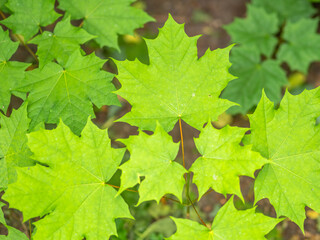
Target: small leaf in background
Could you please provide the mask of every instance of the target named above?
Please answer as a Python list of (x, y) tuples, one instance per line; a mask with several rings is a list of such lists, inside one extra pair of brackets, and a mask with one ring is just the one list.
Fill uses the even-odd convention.
[(2, 27), (0, 27), (0, 110), (6, 114), (8, 107), (10, 103), (11, 93), (17, 95), (18, 97), (25, 98), (25, 94), (18, 93), (14, 91), (18, 84), (24, 79), (25, 75), (25, 69), (30, 65), (26, 63), (13, 61), (9, 61), (12, 56), (16, 51), (19, 45), (19, 42), (14, 42), (10, 39), (9, 35), (9, 31), (3, 31)]
[(230, 35), (233, 42), (248, 46), (252, 49), (253, 48), (260, 53), (270, 57), (273, 52), (278, 40), (274, 35), (278, 32), (278, 21), (277, 17), (274, 13), (270, 14), (266, 13), (264, 9), (255, 7), (251, 5), (248, 5), (247, 14), (247, 18), (243, 19), (236, 18), (231, 24), (224, 26), (224, 27)]
[(26, 41), (27, 41), (32, 37), (39, 32), (39, 28), (42, 26), (46, 26), (53, 23), (61, 15), (54, 11), (55, 0), (22, 0), (8, 0), (8, 3), (5, 5), (14, 13), (6, 19), (1, 21), (2, 24), (11, 29), (14, 33), (23, 35)]
[(172, 218), (177, 226), (177, 232), (168, 239), (171, 240), (220, 240), (246, 240), (250, 239), (261, 240), (265, 240), (264, 236), (274, 228), (282, 219), (271, 218), (259, 213), (255, 213), (255, 208), (240, 211), (236, 209), (233, 204), (233, 197), (231, 197), (227, 203), (220, 209), (217, 215), (214, 219), (212, 226), (210, 229), (196, 222), (186, 219)]
[(288, 78), (288, 83), (289, 81), (288, 88), (290, 90), (294, 89), (298, 87), (299, 87), (305, 83), (306, 81), (307, 76), (304, 74), (300, 72), (295, 72), (291, 74)]
[[(127, 139), (120, 139), (118, 140), (126, 145), (131, 155), (129, 161), (121, 165), (120, 168), (122, 172), (119, 193), (128, 188), (135, 186), (136, 184), (140, 183), (139, 193), (140, 196), (138, 205), (144, 201), (155, 200), (159, 202), (162, 197), (166, 194), (174, 194), (182, 203), (182, 194), (185, 181), (183, 176), (186, 171), (182, 165), (174, 161), (179, 151), (179, 143), (174, 143), (171, 136), (164, 131), (160, 124), (157, 124), (154, 134), (151, 136), (141, 131), (138, 136), (131, 136)], [(141, 183), (139, 178), (145, 175), (145, 179)]]
[(10, 207), (19, 209), (23, 212), (24, 220), (39, 216), (44, 218), (34, 223), (37, 229), (34, 236), (34, 240), (41, 239), (52, 240), (59, 239), (70, 240), (86, 238), (91, 239), (108, 240), (111, 235), (117, 235), (116, 226), (114, 222), (115, 218), (132, 218), (127, 205), (120, 195), (116, 197), (117, 191), (106, 183), (116, 171), (123, 157), (124, 149), (111, 149), (111, 141), (108, 136), (107, 130), (100, 130), (89, 119), (79, 138), (62, 122), (53, 130), (41, 130), (28, 135), (28, 145), (34, 154), (33, 158), (40, 163), (30, 168), (18, 168), (18, 181), (10, 185), (4, 196), (5, 201), (10, 202)]
[(82, 44), (94, 38), (94, 36), (86, 32), (84, 29), (72, 26), (70, 22), (70, 17), (68, 17), (63, 20), (57, 23), (53, 32), (53, 33), (46, 31), (32, 39), (29, 43), (38, 44), (37, 54), (39, 58), (40, 69), (49, 62), (53, 60), (57, 60), (61, 65), (65, 64), (72, 53), (80, 48), (80, 44)]
[(184, 25), (176, 23), (170, 15), (163, 28), (160, 29), (158, 37), (154, 40), (146, 39), (149, 53), (149, 65), (143, 64), (139, 60), (131, 61), (115, 61), (118, 69), (118, 79), (122, 86), (116, 93), (127, 100), (132, 106), (131, 111), (118, 120), (137, 126), (144, 130), (154, 130), (156, 126), (156, 121), (159, 121), (165, 131), (170, 131), (180, 118), (193, 127), (200, 129), (210, 118), (214, 121), (222, 113), (234, 104), (224, 99), (219, 98), (220, 93), (224, 89), (228, 82), (235, 78), (227, 71), (230, 66), (229, 57), (229, 52), (232, 46), (222, 49), (218, 49), (213, 51), (209, 50), (199, 60), (197, 54), (197, 41), (200, 36), (188, 37), (184, 30)]
[(0, 191), (8, 188), (8, 184), (12, 183), (16, 181), (16, 173), (15, 166), (24, 167), (34, 165), (34, 160), (31, 159), (31, 152), (27, 145), (27, 133), (29, 125), (30, 119), (27, 118), (27, 105), (26, 103), (18, 109), (13, 111), (10, 118), (0, 114), (0, 126), (1, 124), (0, 133)]
[(30, 129), (32, 129), (41, 122), (50, 123), (58, 123), (61, 118), (71, 128), (74, 133), (79, 134), (83, 128), (89, 115), (94, 118), (92, 103), (100, 108), (103, 105), (118, 105), (119, 101), (114, 93), (115, 87), (111, 82), (114, 75), (101, 69), (105, 61), (97, 57), (93, 54), (86, 56), (82, 56), (79, 51), (75, 51), (69, 58), (64, 68), (57, 64), (52, 62), (44, 66), (43, 69), (37, 69), (27, 72), (25, 81), (20, 86), (17, 90), (24, 92), (29, 92), (28, 101), (28, 115), (31, 120)]
[(230, 70), (231, 73), (239, 78), (231, 81), (223, 92), (222, 97), (234, 102), (239, 103), (240, 106), (235, 106), (229, 109), (228, 113), (233, 114), (240, 113), (245, 114), (252, 108), (257, 105), (261, 97), (262, 88), (264, 90), (269, 98), (276, 103), (280, 102), (281, 96), (281, 88), (288, 84), (286, 74), (277, 61), (270, 59), (261, 62), (260, 55), (258, 51), (248, 47), (237, 47), (232, 50), (231, 58), (232, 66)]
[(194, 172), (193, 181), (197, 186), (199, 194), (199, 199), (211, 188), (217, 192), (222, 194), (225, 196), (228, 194), (236, 194), (243, 200), (240, 188), (240, 176), (248, 176), (254, 178), (254, 172), (268, 162), (266, 158), (265, 160), (259, 153), (252, 151), (250, 146), (240, 146), (241, 140), (248, 129), (244, 128), (233, 127), (227, 126), (219, 130), (215, 129), (209, 122), (206, 127), (201, 132), (199, 138), (195, 138), (195, 143), (198, 150), (201, 155), (192, 165), (189, 171)]
[(316, 11), (308, 0), (280, 0), (282, 1), (276, 0), (252, 0), (252, 5), (258, 7), (260, 7), (264, 9), (269, 13), (276, 13), (279, 19), (281, 24), (284, 22), (296, 21), (300, 19), (311, 17)]
[(155, 20), (140, 9), (130, 6), (135, 0), (121, 0), (116, 1), (112, 0), (103, 0), (105, 1), (97, 0), (58, 0), (60, 9), (64, 10), (69, 14), (71, 14), (72, 19), (83, 19), (83, 28), (93, 35), (99, 36), (95, 39), (100, 46), (107, 46), (119, 50), (118, 44), (117, 42), (119, 34), (128, 34), (133, 35), (134, 29), (142, 27), (147, 22)]
[(293, 22), (288, 22), (284, 29), (283, 38), (286, 42), (280, 46), (279, 53), (278, 51), (277, 57), (280, 61), (287, 62), (291, 70), (296, 70), (300, 71), (305, 74), (307, 74), (310, 63), (316, 61), (320, 61), (320, 47), (319, 49), (320, 36), (317, 32), (318, 24), (320, 19), (303, 19), (299, 21), (292, 23)]
[(276, 111), (273, 104), (264, 93), (254, 114), (250, 115), (251, 134), (246, 136), (245, 141), (246, 144), (252, 144), (253, 150), (261, 153), (265, 158), (270, 159), (270, 163), (266, 164), (259, 173), (256, 179), (254, 187), (255, 197), (255, 202), (267, 197), (273, 206), (278, 216), (284, 216), (288, 217), (299, 226), (304, 232), (305, 208), (307, 206), (319, 213), (320, 211), (320, 190), (319, 186), (320, 180), (320, 163), (319, 159), (320, 145), (320, 125), (316, 125), (316, 119), (320, 114), (320, 88), (312, 90), (306, 90), (301, 94), (294, 96), (287, 92), (283, 98), (279, 107)]

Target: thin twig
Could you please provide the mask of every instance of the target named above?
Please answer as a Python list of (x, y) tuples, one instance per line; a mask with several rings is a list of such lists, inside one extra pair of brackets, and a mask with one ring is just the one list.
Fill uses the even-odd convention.
[(6, 19), (6, 17), (2, 11), (0, 11), (0, 14), (3, 19)]
[[(106, 184), (108, 185), (115, 188), (119, 189), (121, 187), (117, 186), (110, 184)], [(126, 189), (126, 191), (135, 192), (139, 193), (138, 192), (138, 191), (130, 189)]]
[(189, 196), (187, 196), (193, 208), (200, 220), (203, 225), (209, 229), (210, 229), (205, 223), (199, 214), (194, 205)]

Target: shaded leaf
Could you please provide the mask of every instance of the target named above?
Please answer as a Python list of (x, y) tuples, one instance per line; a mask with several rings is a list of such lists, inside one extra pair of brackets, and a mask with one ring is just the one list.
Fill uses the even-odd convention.
[(288, 83), (285, 72), (277, 61), (270, 59), (261, 62), (259, 52), (248, 47), (239, 47), (232, 50), (231, 61), (233, 64), (229, 72), (240, 78), (231, 81), (223, 92), (222, 97), (234, 102), (239, 103), (239, 106), (231, 107), (228, 112), (233, 114), (240, 113), (244, 114), (253, 107), (257, 105), (261, 97), (262, 88), (264, 89), (267, 95), (276, 103), (280, 102), (281, 96), (281, 89)]
[(95, 40), (99, 43), (100, 46), (107, 46), (119, 49), (117, 41), (119, 34), (133, 34), (134, 29), (141, 27), (147, 22), (153, 21), (153, 18), (143, 11), (129, 5), (137, 0), (103, 0), (105, 1), (97, 0), (59, 0), (59, 8), (66, 11), (67, 13), (71, 14), (72, 19), (84, 19), (83, 28), (87, 30), (91, 34), (98, 36)]
[(43, 26), (43, 27), (53, 23), (60, 15), (54, 11), (54, 6), (55, 0), (8, 0), (8, 3), (5, 5), (14, 13), (6, 19), (1, 21), (2, 24), (11, 29), (14, 33), (23, 35), (26, 41), (38, 33), (40, 27)]
[(74, 133), (79, 134), (83, 128), (88, 116), (94, 116), (92, 105), (93, 103), (98, 107), (105, 105), (118, 105), (118, 98), (111, 92), (116, 89), (111, 82), (113, 78), (113, 74), (100, 70), (105, 61), (92, 54), (88, 56), (81, 56), (80, 52), (76, 50), (69, 58), (64, 68), (55, 63), (49, 63), (41, 69), (36, 69), (32, 71), (28, 71), (26, 75), (26, 79), (17, 90), (24, 92), (30, 92), (28, 99), (28, 115), (31, 120), (30, 129), (32, 129), (41, 122), (50, 123), (58, 123), (60, 118), (71, 128)]

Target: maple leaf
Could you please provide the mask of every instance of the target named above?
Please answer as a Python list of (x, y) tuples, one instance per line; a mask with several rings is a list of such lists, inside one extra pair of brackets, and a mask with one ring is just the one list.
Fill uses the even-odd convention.
[(240, 113), (244, 114), (253, 107), (257, 105), (261, 97), (262, 88), (264, 89), (267, 95), (276, 103), (280, 102), (281, 98), (281, 90), (288, 82), (285, 73), (277, 61), (270, 59), (261, 62), (261, 58), (259, 53), (257, 50), (247, 47), (238, 47), (233, 49), (231, 56), (232, 67), (230, 68), (230, 72), (240, 78), (231, 81), (223, 92), (221, 97), (240, 104), (238, 106), (234, 106), (227, 111), (233, 114)]
[(240, 188), (240, 181), (239, 176), (248, 176), (254, 178), (254, 172), (268, 162), (259, 153), (251, 151), (251, 146), (240, 146), (241, 140), (248, 129), (244, 128), (233, 127), (227, 126), (220, 130), (215, 129), (209, 122), (206, 127), (201, 132), (199, 138), (195, 139), (195, 143), (198, 150), (201, 155), (193, 164), (189, 170), (194, 172), (193, 181), (197, 186), (200, 199), (207, 190), (211, 187), (217, 192), (221, 193), (226, 196), (228, 194), (236, 194), (243, 200)]
[(202, 58), (198, 59), (197, 54), (197, 41), (200, 36), (192, 37), (188, 37), (184, 31), (184, 25), (176, 23), (170, 15), (163, 28), (159, 30), (159, 34), (157, 38), (153, 40), (146, 39), (146, 43), (148, 47), (150, 61), (150, 65), (142, 64), (139, 60), (131, 61), (118, 61), (114, 60), (118, 69), (118, 78), (123, 86), (116, 93), (126, 99), (132, 106), (132, 110), (119, 120), (139, 127), (145, 130), (155, 130), (157, 120), (166, 131), (170, 131), (178, 120), (180, 118), (193, 127), (200, 129), (209, 119), (216, 120), (218, 116), (234, 104), (224, 99), (220, 99), (219, 96), (222, 90), (233, 77), (227, 70), (231, 65), (229, 61), (229, 53), (231, 46), (213, 51), (208, 50)]
[(280, 1), (276, 0), (252, 0), (252, 5), (258, 7), (265, 9), (268, 13), (276, 13), (280, 21), (280, 24), (286, 21), (296, 21), (300, 19), (311, 17), (311, 15), (315, 13), (317, 9), (314, 9), (309, 1), (283, 0)]
[(72, 26), (70, 22), (70, 17), (68, 17), (63, 20), (57, 23), (53, 32), (53, 33), (46, 31), (32, 39), (29, 43), (38, 44), (37, 54), (39, 57), (40, 67), (42, 67), (48, 63), (55, 59), (61, 64), (64, 65), (67, 61), (70, 55), (76, 50), (80, 49), (80, 45), (94, 38), (94, 36), (86, 32), (84, 29)]
[(98, 36), (95, 40), (101, 47), (104, 46), (112, 47), (119, 50), (119, 47), (117, 41), (119, 34), (133, 34), (133, 30), (142, 26), (147, 22), (155, 20), (142, 10), (130, 6), (130, 4), (137, 0), (89, 0), (91, 1), (83, 0), (59, 0), (59, 8), (66, 11), (69, 14), (71, 14), (72, 19), (83, 19), (83, 28), (92, 34)]
[(238, 211), (233, 204), (233, 196), (228, 201), (219, 211), (214, 219), (212, 226), (210, 229), (191, 220), (171, 217), (177, 225), (177, 232), (168, 239), (173, 240), (195, 240), (193, 239), (202, 240), (246, 240), (250, 239), (261, 240), (267, 239), (264, 236), (274, 228), (277, 224), (284, 219), (279, 219), (268, 217), (260, 213), (255, 213), (255, 208)]
[(76, 134), (79, 134), (84, 126), (88, 115), (95, 116), (92, 107), (92, 103), (100, 107), (105, 104), (108, 105), (118, 105), (119, 103), (115, 94), (111, 93), (115, 88), (111, 82), (113, 78), (113, 74), (100, 70), (105, 61), (92, 54), (88, 56), (81, 56), (80, 52), (76, 50), (69, 58), (64, 69), (59, 65), (55, 63), (49, 63), (42, 68), (27, 72), (25, 81), (20, 86), (17, 90), (30, 93), (28, 97), (28, 115), (31, 120), (30, 129), (33, 129), (39, 122), (54, 123), (58, 123), (60, 117)]
[(117, 191), (107, 184), (116, 171), (126, 149), (111, 149), (111, 142), (108, 136), (107, 130), (100, 130), (89, 119), (80, 137), (74, 135), (62, 121), (55, 130), (41, 130), (28, 135), (28, 145), (34, 154), (33, 158), (40, 163), (33, 167), (17, 169), (18, 175), (17, 183), (10, 184), (3, 198), (10, 203), (10, 207), (17, 208), (23, 212), (25, 220), (38, 216), (44, 217), (35, 223), (37, 230), (34, 236), (35, 240), (41, 239), (52, 240), (58, 239), (73, 240), (89, 239), (106, 240), (112, 235), (117, 235), (116, 226), (114, 222), (115, 218), (132, 218), (127, 205), (120, 195), (116, 197)]
[[(170, 135), (165, 132), (158, 122), (154, 134), (150, 136), (140, 130), (139, 136), (131, 136), (127, 139), (118, 140), (126, 145), (131, 155), (129, 161), (120, 166), (122, 172), (121, 179), (120, 193), (126, 189), (135, 186), (138, 182), (140, 185), (139, 190), (140, 199), (138, 205), (143, 201), (154, 200), (159, 201), (166, 194), (174, 194), (182, 203), (182, 193), (185, 180), (183, 176), (187, 171), (178, 163), (174, 161), (179, 151), (179, 143), (174, 143)], [(141, 176), (145, 176), (145, 179), (140, 183), (140, 178)]]
[(19, 62), (9, 61), (11, 57), (16, 51), (18, 47), (19, 43), (11, 41), (8, 31), (4, 31), (0, 26), (0, 108), (5, 114), (7, 111), (7, 109), (10, 103), (11, 93), (15, 94), (15, 95), (24, 99), (25, 98), (25, 94), (18, 93), (13, 90), (19, 82), (24, 79), (25, 75), (25, 70), (30, 64)]
[(4, 215), (1, 209), (5, 204), (1, 202), (0, 203), (0, 223), (7, 227), (8, 231), (8, 235), (6, 236), (0, 235), (0, 240), (28, 240), (28, 239), (25, 234), (16, 229), (12, 227), (7, 225), (5, 220)]
[(277, 58), (281, 61), (287, 62), (292, 70), (297, 70), (306, 73), (311, 62), (320, 60), (320, 48), (319, 50), (320, 35), (317, 34), (318, 23), (318, 19), (303, 19), (299, 21), (294, 23), (288, 22), (284, 30), (283, 34), (283, 38), (286, 42), (280, 46), (279, 53), (278, 51)]
[(270, 14), (266, 13), (264, 9), (258, 8), (248, 4), (247, 18), (243, 19), (236, 18), (231, 24), (224, 26), (224, 27), (230, 35), (233, 41), (234, 42), (250, 46), (251, 49), (257, 49), (260, 53), (264, 54), (269, 57), (272, 53), (276, 45), (278, 40), (274, 35), (278, 32), (278, 20), (276, 14)]
[(287, 92), (284, 97), (278, 110), (275, 110), (272, 102), (263, 94), (260, 102), (254, 114), (249, 115), (251, 130), (251, 134), (247, 137), (245, 142), (253, 144), (253, 150), (260, 152), (263, 157), (270, 159), (271, 162), (265, 165), (257, 176), (254, 187), (256, 202), (267, 197), (279, 216), (287, 216), (293, 221), (303, 230), (303, 225), (305, 218), (305, 205), (320, 213), (320, 174), (319, 148), (320, 144), (320, 125), (316, 125), (316, 119), (320, 113), (320, 87), (294, 96)]
[(20, 110), (14, 110), (9, 118), (4, 115), (1, 116), (0, 123), (1, 126), (0, 131), (0, 190), (6, 189), (8, 185), (16, 180), (16, 172), (14, 167), (17, 166), (22, 167), (34, 165), (34, 161), (30, 158), (31, 152), (27, 145), (27, 133), (30, 120), (27, 117), (27, 105), (25, 104), (18, 109)]
[(55, 0), (22, 0), (9, 0), (6, 5), (12, 13), (9, 17), (1, 21), (2, 24), (11, 29), (14, 33), (23, 35), (26, 40), (28, 40), (36, 34), (39, 30), (41, 26), (46, 26), (53, 23), (60, 15), (54, 11)]

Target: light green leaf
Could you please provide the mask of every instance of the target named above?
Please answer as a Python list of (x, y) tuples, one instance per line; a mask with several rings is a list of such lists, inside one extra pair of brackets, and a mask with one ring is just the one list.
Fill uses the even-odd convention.
[(93, 103), (98, 107), (105, 105), (118, 105), (118, 98), (111, 92), (116, 89), (111, 82), (113, 78), (113, 74), (101, 70), (102, 65), (106, 62), (93, 54), (83, 57), (78, 50), (69, 57), (64, 69), (59, 65), (55, 63), (46, 64), (43, 69), (37, 69), (32, 71), (28, 71), (24, 83), (20, 85), (19, 91), (30, 92), (28, 99), (28, 115), (31, 120), (30, 129), (32, 129), (41, 122), (52, 123), (58, 123), (60, 117), (71, 129), (74, 133), (79, 134), (85, 125), (86, 120), (89, 115), (94, 116), (92, 105)]
[(80, 48), (80, 44), (83, 44), (93, 38), (95, 37), (84, 30), (84, 29), (72, 26), (70, 22), (70, 17), (69, 17), (57, 23), (53, 33), (46, 31), (32, 39), (30, 43), (38, 44), (37, 55), (39, 56), (40, 66), (41, 67), (45, 65), (55, 59), (61, 64), (64, 65), (67, 61), (69, 57), (72, 53)]
[(285, 73), (277, 61), (270, 59), (261, 62), (261, 57), (257, 50), (252, 49), (248, 47), (237, 47), (232, 50), (231, 59), (232, 65), (230, 72), (240, 78), (231, 81), (223, 92), (222, 97), (239, 104), (240, 106), (231, 107), (228, 112), (233, 114), (240, 113), (245, 114), (253, 107), (257, 105), (261, 97), (262, 88), (271, 100), (277, 103), (281, 101), (281, 89), (288, 83)]
[(98, 36), (96, 40), (101, 47), (106, 46), (115, 48), (119, 50), (117, 39), (119, 34), (133, 34), (134, 29), (142, 27), (146, 22), (153, 21), (153, 18), (141, 10), (129, 5), (137, 0), (103, 0), (105, 1), (97, 0), (59, 0), (59, 8), (66, 11), (69, 14), (71, 14), (72, 19), (84, 19), (83, 28), (87, 30), (91, 34)]
[(277, 38), (273, 35), (278, 32), (278, 21), (277, 17), (274, 13), (270, 14), (266, 13), (264, 9), (258, 8), (248, 4), (247, 14), (247, 18), (243, 19), (236, 18), (231, 24), (224, 26), (224, 27), (230, 35), (233, 42), (238, 43), (245, 45), (250, 46), (251, 49), (258, 50), (258, 52), (267, 56), (270, 57), (277, 43)]
[(236, 194), (243, 200), (240, 188), (240, 176), (248, 176), (254, 178), (254, 172), (268, 162), (259, 153), (251, 151), (251, 146), (240, 146), (241, 140), (248, 129), (244, 128), (233, 127), (227, 126), (220, 130), (215, 129), (209, 122), (206, 127), (201, 132), (199, 138), (195, 139), (195, 143), (198, 150), (202, 156), (195, 161), (190, 169), (194, 174), (193, 181), (197, 186), (200, 199), (203, 195), (210, 187), (216, 191), (226, 196), (228, 194)]
[(54, 11), (55, 0), (8, 0), (8, 3), (5, 5), (14, 13), (6, 19), (1, 21), (2, 24), (11, 29), (14, 33), (23, 35), (26, 41), (28, 40), (36, 34), (37, 34), (41, 26), (46, 26), (53, 23), (60, 15)]
[[(183, 176), (187, 171), (178, 163), (174, 161), (179, 151), (179, 143), (174, 143), (170, 135), (167, 134), (163, 129), (160, 124), (157, 124), (154, 134), (151, 136), (141, 131), (138, 136), (131, 136), (127, 139), (121, 139), (120, 141), (126, 145), (131, 155), (129, 161), (120, 166), (122, 172), (121, 179), (121, 184), (119, 193), (126, 189), (135, 186), (138, 182), (140, 184), (139, 191), (140, 198), (138, 205), (142, 202), (150, 200), (155, 200), (159, 202), (162, 197), (166, 194), (174, 194), (182, 203), (182, 194), (185, 181)], [(140, 178), (141, 176), (145, 176), (145, 179), (140, 183)]]
[(3, 31), (0, 26), (0, 110), (6, 113), (8, 107), (10, 103), (11, 93), (17, 95), (18, 97), (25, 98), (25, 94), (20, 94), (13, 91), (17, 84), (24, 79), (25, 75), (25, 69), (30, 65), (22, 62), (9, 61), (11, 57), (16, 51), (18, 47), (19, 43), (11, 41), (8, 31)]
[(16, 172), (15, 167), (17, 166), (22, 167), (34, 165), (34, 161), (30, 158), (31, 152), (27, 145), (27, 136), (26, 136), (30, 120), (27, 117), (27, 105), (25, 104), (18, 109), (20, 110), (14, 110), (9, 118), (4, 115), (1, 115), (0, 124), (1, 125), (0, 132), (0, 191), (6, 189), (9, 184), (16, 181)]
[(5, 204), (1, 202), (0, 203), (0, 223), (7, 227), (8, 231), (8, 235), (6, 236), (0, 235), (0, 240), (28, 240), (28, 239), (25, 234), (16, 229), (12, 227), (7, 225), (5, 220), (4, 215), (1, 209)]
[(200, 36), (192, 37), (188, 37), (184, 30), (184, 25), (177, 24), (170, 15), (163, 28), (159, 30), (159, 34), (157, 38), (153, 40), (146, 39), (146, 43), (148, 47), (150, 63), (149, 65), (143, 64), (137, 60), (133, 61), (115, 61), (118, 68), (118, 78), (123, 87), (115, 92), (127, 100), (132, 106), (131, 111), (119, 120), (139, 127), (144, 130), (154, 130), (156, 126), (156, 121), (159, 121), (165, 131), (170, 131), (178, 120), (180, 118), (193, 127), (200, 129), (209, 119), (216, 120), (218, 116), (234, 104), (226, 100), (219, 98), (220, 92), (224, 89), (228, 82), (234, 78), (227, 70), (231, 65), (229, 61), (229, 53), (231, 46), (224, 49), (218, 49), (214, 51), (208, 50), (202, 58), (198, 59), (197, 54), (197, 41)]
[(320, 61), (320, 47), (319, 49), (320, 36), (317, 32), (318, 24), (320, 19), (303, 19), (298, 22), (294, 23), (289, 22), (286, 26), (284, 30), (283, 37), (286, 43), (282, 44), (276, 57), (281, 61), (287, 62), (292, 70), (297, 70), (302, 72), (307, 73), (310, 63), (314, 61)]
[(19, 209), (23, 212), (25, 220), (38, 216), (44, 217), (34, 224), (37, 228), (34, 240), (44, 239), (49, 240), (63, 239), (68, 240), (82, 240), (83, 238), (95, 240), (108, 240), (111, 235), (117, 235), (116, 226), (114, 222), (115, 218), (132, 218), (127, 205), (120, 195), (116, 197), (117, 191), (107, 184), (116, 171), (123, 157), (124, 149), (113, 149), (107, 131), (99, 129), (89, 120), (80, 137), (73, 134), (68, 127), (61, 122), (55, 130), (42, 130), (28, 134), (29, 140), (28, 144), (34, 155), (34, 159), (40, 163), (34, 167), (18, 169), (18, 179), (16, 183), (11, 184), (5, 194), (4, 199), (10, 203), (10, 207)]
[(308, 91), (305, 91), (299, 95), (294, 96), (287, 92), (284, 97), (278, 110), (275, 110), (272, 102), (263, 94), (262, 98), (254, 114), (249, 116), (250, 120), (251, 130), (250, 138), (245, 141), (253, 144), (253, 150), (258, 151), (266, 158), (270, 159), (271, 163), (265, 165), (262, 170), (258, 175), (254, 187), (256, 202), (267, 197), (279, 216), (287, 216), (293, 221), (303, 230), (303, 225), (305, 218), (305, 207), (307, 206), (320, 213), (320, 173), (319, 149), (320, 143), (320, 125), (316, 125), (316, 119), (320, 114), (320, 88)]
[(267, 238), (263, 237), (274, 228), (282, 219), (271, 218), (259, 213), (255, 213), (255, 208), (239, 211), (233, 206), (233, 196), (219, 211), (213, 222), (211, 229), (208, 228), (196, 222), (186, 219), (180, 219), (172, 217), (177, 226), (177, 232), (168, 239), (173, 240), (195, 240), (193, 239), (202, 240), (246, 240), (250, 239), (259, 240), (263, 240)]
[(275, 13), (277, 14), (280, 21), (280, 23), (292, 21), (296, 21), (300, 19), (307, 18), (309, 17), (316, 12), (316, 9), (314, 9), (309, 1), (305, 0), (280, 0), (282, 1), (276, 0), (252, 0), (252, 5), (254, 6), (263, 8), (265, 10), (270, 13)]

